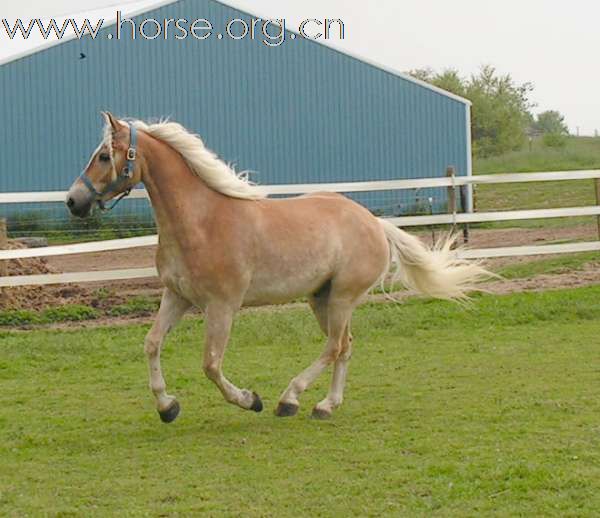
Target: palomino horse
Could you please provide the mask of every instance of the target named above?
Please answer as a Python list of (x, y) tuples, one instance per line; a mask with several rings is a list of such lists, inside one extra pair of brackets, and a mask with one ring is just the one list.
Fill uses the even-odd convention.
[(205, 147), (201, 139), (172, 121), (149, 125), (139, 121), (120, 121), (107, 112), (104, 137), (81, 176), (72, 184), (66, 203), (73, 214), (85, 218), (95, 205), (127, 194), (140, 181), (146, 186), (155, 214), (160, 241), (155, 262), (165, 288), (158, 316), (144, 343), (149, 364), (150, 386), (163, 422), (172, 422), (180, 412), (176, 398), (168, 395), (160, 364), (160, 352), (166, 335), (192, 305), (203, 309), (205, 319), (204, 373), (216, 384), (228, 402), (259, 413), (264, 408), (257, 393), (237, 387), (222, 374), (222, 363), (234, 316), (241, 307), (283, 303), (306, 296), (327, 341), (322, 356), (292, 380), (279, 399), (276, 416), (293, 416), (298, 412), (300, 396), (328, 366), (333, 365), (333, 378), (328, 395), (314, 407), (313, 416), (327, 419), (341, 403), (352, 346), (350, 322), (353, 311), (369, 291), (388, 276), (421, 294), (443, 299), (462, 299), (487, 272), (477, 264), (460, 260), (450, 251), (451, 239), (431, 251), (416, 238), (371, 214), (368, 210), (339, 194), (321, 193), (288, 199), (266, 199), (258, 186), (251, 185)]

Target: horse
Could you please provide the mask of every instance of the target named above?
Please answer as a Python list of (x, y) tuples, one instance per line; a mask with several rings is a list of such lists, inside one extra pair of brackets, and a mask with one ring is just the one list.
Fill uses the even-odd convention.
[(165, 337), (192, 305), (203, 311), (205, 322), (204, 373), (220, 390), (225, 400), (246, 410), (261, 412), (264, 406), (257, 392), (236, 387), (223, 373), (222, 364), (234, 317), (241, 307), (280, 304), (305, 297), (326, 339), (324, 351), (313, 363), (291, 380), (279, 399), (275, 414), (284, 418), (298, 414), (300, 396), (328, 366), (334, 365), (329, 394), (313, 408), (312, 417), (326, 419), (342, 404), (345, 381), (353, 347), (350, 321), (354, 310), (372, 289), (386, 281), (401, 284), (422, 295), (461, 302), (488, 273), (479, 263), (459, 259), (451, 249), (453, 238), (449, 237), (430, 249), (417, 238), (372, 214), (366, 208), (340, 194), (322, 192), (285, 199), (269, 199), (262, 190), (208, 149), (201, 139), (176, 122), (166, 121), (151, 124), (132, 119), (118, 119), (109, 112), (102, 112), (105, 122), (102, 140), (83, 171), (69, 189), (66, 204), (72, 214), (85, 219), (96, 206), (104, 209), (108, 200), (116, 203), (140, 182), (145, 186), (153, 208), (159, 236), (156, 264), (164, 290), (156, 319), (145, 339), (144, 350), (148, 360), (150, 385), (160, 419), (167, 424), (175, 420), (181, 409), (176, 397), (168, 394), (159, 359)]

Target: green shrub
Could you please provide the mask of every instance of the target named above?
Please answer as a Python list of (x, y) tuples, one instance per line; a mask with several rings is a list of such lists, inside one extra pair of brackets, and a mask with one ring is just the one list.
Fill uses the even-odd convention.
[(90, 307), (82, 305), (67, 305), (45, 310), (42, 314), (42, 320), (46, 322), (84, 321), (98, 318), (99, 314), (98, 311)]
[(0, 326), (19, 326), (36, 324), (41, 323), (40, 315), (35, 312), (27, 310), (8, 310), (0, 312)]
[(152, 314), (158, 310), (159, 304), (159, 300), (142, 297), (136, 297), (127, 302), (127, 303), (115, 306), (113, 308), (109, 309), (107, 313), (112, 316), (126, 316), (135, 315), (144, 316)]
[[(124, 316), (147, 316), (155, 313), (159, 306), (159, 300), (145, 297), (136, 297), (125, 303), (114, 307), (105, 312), (85, 305), (66, 305), (47, 309), (43, 311), (19, 310), (12, 310), (0, 311), (0, 327), (14, 327), (55, 323), (62, 322), (78, 322), (96, 319), (106, 314), (113, 317)], [(105, 293), (99, 292), (100, 297)]]
[(543, 142), (544, 146), (551, 148), (562, 148), (566, 147), (568, 139), (567, 135), (556, 133), (546, 133), (543, 137)]

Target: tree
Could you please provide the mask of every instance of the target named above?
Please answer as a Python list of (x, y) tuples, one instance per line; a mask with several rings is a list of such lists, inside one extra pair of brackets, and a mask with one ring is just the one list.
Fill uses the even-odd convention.
[(539, 114), (535, 123), (535, 128), (542, 133), (545, 134), (568, 135), (569, 132), (568, 127), (565, 122), (565, 117), (558, 111), (549, 110)]
[(542, 140), (543, 144), (547, 147), (554, 148), (562, 148), (566, 147), (568, 140), (566, 134), (554, 133), (544, 133)]
[(422, 69), (417, 69), (411, 70), (406, 73), (414, 78), (424, 82), (433, 83), (436, 75), (433, 69), (429, 68)]
[(490, 66), (483, 66), (478, 76), (472, 76), (467, 86), (465, 95), (473, 104), (472, 130), (476, 154), (483, 157), (520, 149), (525, 141), (525, 133), (531, 118), (530, 110), (533, 106), (528, 97), (533, 88), (529, 82), (522, 85), (515, 84), (510, 75), (497, 75), (495, 69)]
[(464, 97), (466, 96), (466, 85), (464, 80), (462, 79), (457, 71), (452, 69), (448, 69), (435, 77), (434, 85), (438, 87), (455, 94)]
[(529, 82), (521, 85), (515, 83), (510, 75), (498, 75), (492, 66), (484, 66), (477, 75), (473, 75), (468, 79), (463, 79), (456, 70), (450, 69), (437, 74), (432, 69), (422, 69), (409, 72), (414, 77), (466, 98), (472, 102), (472, 132), (475, 154), (482, 157), (500, 154), (521, 148), (525, 140), (525, 133), (533, 118), (530, 111), (533, 106), (528, 97), (533, 88)]
[(450, 69), (445, 70), (441, 73), (436, 73), (432, 68), (426, 68), (422, 69), (417, 69), (409, 71), (408, 74), (417, 79), (428, 83), (458, 95), (463, 96), (465, 95), (465, 82), (456, 70)]

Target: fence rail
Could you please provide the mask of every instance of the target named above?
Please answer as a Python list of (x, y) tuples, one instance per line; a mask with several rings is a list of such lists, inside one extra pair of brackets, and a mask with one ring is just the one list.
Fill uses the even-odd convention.
[[(560, 181), (594, 179), (600, 179), (600, 170), (580, 170), (576, 171), (523, 173), (508, 173), (502, 174), (447, 177), (382, 181), (308, 184), (276, 185), (260, 186), (267, 195), (305, 194), (323, 191), (327, 191), (343, 193), (383, 191), (388, 190), (406, 190), (428, 188), (457, 187), (465, 185), (484, 184), (521, 183), (553, 181)], [(62, 202), (66, 199), (67, 191), (0, 193), (0, 204)], [(147, 192), (143, 189), (134, 189), (128, 199), (147, 199)]]
[[(524, 173), (513, 173), (459, 177), (454, 176), (437, 178), (322, 184), (272, 185), (262, 187), (267, 195), (287, 195), (328, 191), (347, 193), (389, 190), (404, 190), (428, 188), (455, 188), (476, 184), (494, 184), (594, 179), (600, 185), (600, 170)], [(600, 216), (600, 206), (473, 213), (459, 213), (389, 218), (396, 226), (420, 226), (446, 224), (466, 224), (484, 222), (587, 216)], [(7, 287), (109, 281), (155, 277), (157, 273), (155, 268), (137, 268), (132, 269), (21, 276), (0, 277), (0, 287)], [(156, 235), (48, 247), (37, 249), (0, 250), (0, 260), (21, 259), (119, 250), (157, 245), (158, 239)], [(600, 241), (567, 244), (508, 247), (460, 251), (459, 255), (466, 258), (487, 258), (600, 251)], [(27, 193), (0, 193), (0, 204), (63, 202), (67, 192), (31, 192)], [(135, 189), (128, 199), (147, 199), (147, 192), (142, 189)]]

